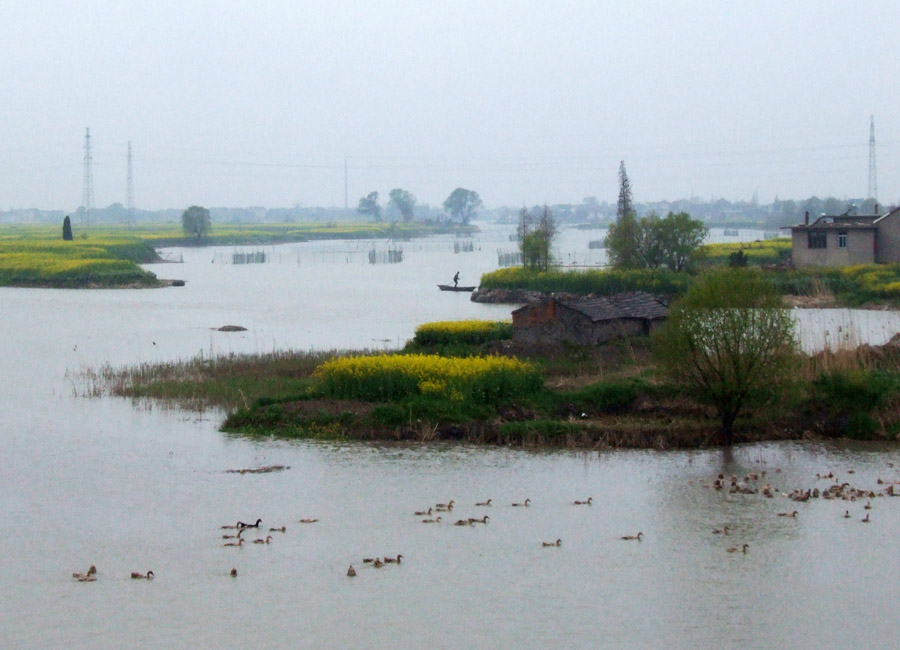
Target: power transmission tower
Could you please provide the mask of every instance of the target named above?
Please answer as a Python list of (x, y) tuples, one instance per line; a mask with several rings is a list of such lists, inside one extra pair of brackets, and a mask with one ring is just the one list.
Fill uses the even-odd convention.
[(874, 124), (874, 116), (870, 116), (869, 160), (868, 191), (868, 198), (877, 200), (877, 183), (876, 160), (876, 150)]
[(83, 182), (82, 206), (84, 209), (84, 220), (88, 225), (91, 221), (92, 214), (94, 207), (94, 194), (92, 168), (91, 140), (90, 129), (86, 128), (84, 151)]
[(135, 205), (133, 181), (132, 154), (132, 148), (131, 143), (129, 140), (127, 151), (127, 170), (126, 193), (126, 202), (127, 220), (129, 224), (133, 224), (135, 219)]

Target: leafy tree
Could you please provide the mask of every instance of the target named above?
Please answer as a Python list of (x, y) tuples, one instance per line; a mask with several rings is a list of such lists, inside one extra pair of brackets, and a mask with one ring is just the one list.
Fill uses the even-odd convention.
[(707, 236), (708, 230), (701, 221), (693, 219), (685, 212), (674, 213), (670, 212), (667, 217), (657, 222), (655, 236), (661, 252), (661, 263), (670, 270), (678, 272), (687, 270), (701, 245)]
[[(552, 259), (551, 251), (553, 239), (557, 231), (555, 217), (546, 205), (539, 216), (535, 217), (523, 207), (520, 213), (520, 223), (519, 227), (520, 239), (520, 249), (522, 253), (524, 268), (542, 271), (548, 270)], [(532, 230), (532, 225), (536, 226)]]
[(477, 192), (458, 187), (450, 194), (443, 204), (444, 210), (450, 213), (452, 219), (459, 220), (464, 224), (468, 224), (475, 213), (483, 204)]
[(358, 205), (357, 212), (365, 217), (371, 217), (374, 222), (382, 222), (381, 213), (381, 207), (378, 201), (379, 197), (377, 190), (369, 193), (366, 197), (361, 197)]
[(64, 218), (63, 225), (63, 240), (68, 241), (73, 241), (73, 236), (70, 217), (68, 215)]
[(404, 223), (408, 223), (412, 221), (416, 202), (415, 196), (411, 193), (405, 190), (397, 188), (390, 191), (390, 203), (394, 205), (400, 213)]
[(184, 231), (190, 235), (196, 235), (198, 244), (202, 235), (209, 233), (211, 229), (210, 213), (208, 209), (194, 205), (184, 211), (182, 215), (182, 226)]
[(695, 281), (684, 298), (672, 305), (666, 324), (655, 336), (655, 353), (664, 371), (699, 401), (715, 407), (720, 421), (720, 442), (724, 445), (732, 444), (735, 419), (745, 406), (761, 405), (772, 399), (790, 375), (790, 368), (795, 359), (794, 323), (789, 311), (782, 307), (780, 297), (771, 283), (757, 272), (744, 269), (729, 269), (706, 275)]

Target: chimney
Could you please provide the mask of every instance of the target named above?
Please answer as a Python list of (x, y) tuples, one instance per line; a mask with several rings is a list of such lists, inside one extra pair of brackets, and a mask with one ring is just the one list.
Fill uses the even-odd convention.
[(804, 222), (808, 227), (809, 223), (809, 213), (807, 210), (805, 213), (804, 219), (806, 220)]
[(878, 216), (879, 212), (878, 211), (878, 207), (879, 207), (877, 203), (875, 203), (874, 208), (874, 215), (877, 216)]

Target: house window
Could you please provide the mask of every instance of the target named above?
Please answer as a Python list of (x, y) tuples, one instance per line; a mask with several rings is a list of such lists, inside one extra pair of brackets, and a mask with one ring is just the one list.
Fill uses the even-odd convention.
[(826, 232), (824, 231), (812, 230), (808, 232), (808, 248), (813, 249), (825, 249), (827, 246), (827, 241)]
[(838, 236), (838, 247), (843, 249), (847, 247), (847, 231), (839, 231)]

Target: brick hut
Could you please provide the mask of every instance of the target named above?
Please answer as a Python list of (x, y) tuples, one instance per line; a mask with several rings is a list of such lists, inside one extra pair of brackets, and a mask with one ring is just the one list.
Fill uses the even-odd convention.
[(543, 302), (524, 306), (512, 312), (514, 342), (526, 345), (555, 345), (566, 343), (581, 345), (594, 345), (610, 340), (630, 336), (647, 335), (664, 321), (668, 312), (667, 306), (656, 297), (646, 292), (638, 291), (603, 297), (572, 300), (551, 298)]

